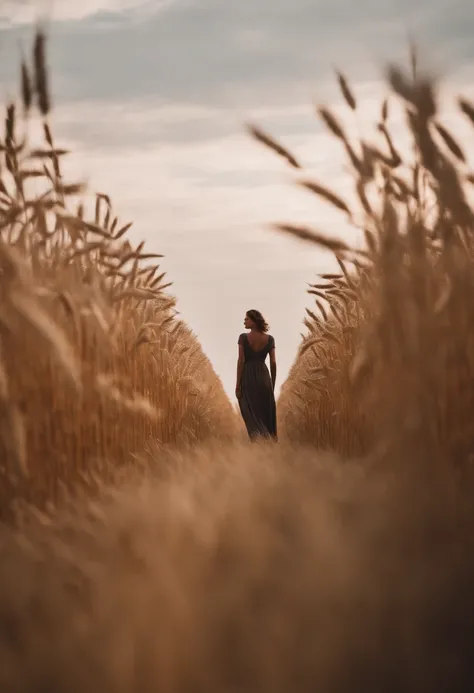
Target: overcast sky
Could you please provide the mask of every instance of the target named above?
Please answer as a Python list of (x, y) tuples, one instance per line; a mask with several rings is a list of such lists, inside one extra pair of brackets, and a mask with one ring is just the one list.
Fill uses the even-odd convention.
[(296, 188), (287, 168), (245, 135), (244, 121), (257, 122), (292, 148), (315, 178), (349, 196), (351, 190), (344, 157), (314, 117), (314, 104), (322, 100), (342, 109), (332, 72), (335, 65), (348, 75), (361, 105), (357, 120), (348, 120), (355, 132), (364, 130), (384, 94), (380, 78), (385, 62), (405, 57), (408, 34), (416, 38), (422, 50), (425, 63), (442, 75), (450, 86), (474, 98), (474, 46), (472, 39), (474, 4), (469, 0), (255, 0), (46, 0), (34, 3), (0, 1), (0, 86), (5, 98), (15, 90), (19, 44), (28, 45), (32, 21), (43, 13), (49, 17), (56, 137), (74, 148), (70, 174), (86, 177), (93, 189), (109, 193), (122, 220), (134, 220), (134, 239), (146, 239), (149, 248), (165, 254), (164, 268), (170, 274), (183, 316), (198, 335), (229, 393), (233, 395), (238, 336), (246, 309), (256, 307), (264, 312), (276, 340), (282, 382), (296, 353), (305, 307), (311, 304), (305, 284), (333, 265), (330, 257), (267, 229), (272, 221), (310, 222), (325, 232), (355, 241), (357, 237), (339, 216)]

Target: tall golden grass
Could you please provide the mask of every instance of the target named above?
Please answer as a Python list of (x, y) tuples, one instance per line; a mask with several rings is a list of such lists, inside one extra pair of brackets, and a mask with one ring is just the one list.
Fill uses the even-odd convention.
[[(304, 181), (303, 186), (354, 219), (361, 219), (360, 227), (365, 239), (365, 249), (357, 251), (338, 240), (327, 239), (318, 232), (289, 225), (279, 225), (278, 230), (335, 252), (341, 272), (323, 275), (308, 291), (316, 299), (306, 318), (307, 332), (279, 401), (281, 426), (292, 441), (305, 441), (352, 456), (366, 454), (389, 441), (395, 435), (401, 439), (415, 437), (436, 454), (465, 464), (473, 452), (474, 358), (473, 244), (474, 214), (468, 197), (473, 178), (461, 145), (439, 120), (437, 84), (418, 72), (414, 54), (411, 74), (392, 66), (387, 73), (392, 95), (382, 103), (376, 138), (352, 142), (332, 112), (324, 106), (318, 110), (322, 120), (348, 154), (360, 207), (355, 211), (335, 193), (316, 182)], [(413, 154), (403, 157), (390, 134), (389, 100), (402, 101), (413, 146)], [(357, 110), (357, 101), (344, 76), (338, 75), (343, 95), (350, 109)], [(462, 114), (474, 125), (474, 107), (465, 98), (458, 99)]]
[(473, 521), (472, 482), (453, 498), (450, 469), (430, 469), (417, 454), (403, 461), (393, 453), (384, 472), (364, 461), (346, 463), (334, 456), (315, 455), (313, 447), (248, 445), (201, 447), (183, 457), (175, 453), (145, 467), (139, 480), (103, 490), (94, 501), (74, 502), (55, 516), (27, 515), (16, 531), (0, 526), (0, 690), (29, 692), (41, 690), (81, 693), (98, 690), (109, 693), (256, 691), (260, 693), (365, 692), (470, 692), (473, 683), (474, 601)]
[[(1, 469), (0, 505), (4, 510), (12, 499), (25, 499), (41, 506), (55, 499), (63, 487), (72, 488), (81, 479), (93, 484), (93, 477), (106, 478), (143, 451), (149, 443), (181, 444), (234, 434), (236, 418), (219, 380), (191, 331), (178, 319), (165, 274), (158, 263), (160, 256), (147, 251), (142, 242), (135, 248), (126, 237), (130, 224), (122, 225), (114, 214), (110, 200), (104, 193), (95, 196), (95, 215), (88, 219), (82, 185), (64, 180), (60, 163), (67, 152), (55, 143), (49, 123), (50, 103), (44, 36), (39, 32), (35, 39), (32, 66), (22, 63), (22, 104), (8, 104), (1, 150), (0, 181), (0, 324), (1, 337), (0, 384)], [(41, 117), (44, 141), (31, 143), (31, 121)]]

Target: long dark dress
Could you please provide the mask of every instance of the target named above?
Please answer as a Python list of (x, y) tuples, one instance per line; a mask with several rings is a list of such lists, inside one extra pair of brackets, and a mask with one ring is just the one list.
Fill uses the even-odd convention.
[(265, 362), (266, 358), (275, 345), (274, 337), (270, 336), (266, 345), (263, 349), (256, 351), (250, 345), (247, 334), (243, 333), (239, 338), (238, 343), (243, 346), (245, 362), (243, 368), (241, 383), (241, 396), (239, 400), (240, 410), (246, 426), (248, 434), (251, 440), (263, 437), (276, 439), (277, 435), (276, 406), (271, 377)]

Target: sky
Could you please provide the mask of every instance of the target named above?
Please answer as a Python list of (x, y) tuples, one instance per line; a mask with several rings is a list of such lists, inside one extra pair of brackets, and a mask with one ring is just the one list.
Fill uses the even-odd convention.
[[(352, 135), (369, 132), (386, 92), (382, 76), (387, 62), (406, 62), (408, 36), (417, 40), (425, 66), (444, 79), (448, 98), (460, 91), (474, 100), (474, 45), (471, 38), (474, 15), (473, 0), (225, 0), (0, 0), (0, 88), (4, 99), (17, 92), (17, 62), (11, 57), (30, 46), (32, 25), (39, 16), (47, 18), (56, 140), (74, 150), (68, 165), (71, 176), (87, 180), (92, 190), (109, 193), (121, 220), (133, 222), (133, 240), (145, 240), (150, 251), (164, 253), (163, 267), (173, 282), (180, 312), (196, 334), (229, 393), (233, 397), (238, 339), (246, 309), (257, 308), (264, 313), (276, 341), (280, 385), (297, 353), (305, 307), (313, 307), (306, 283), (315, 281), (318, 274), (335, 268), (331, 255), (279, 234), (269, 227), (275, 222), (306, 223), (327, 234), (357, 244), (360, 232), (349, 227), (343, 217), (298, 187), (292, 171), (246, 134), (245, 123), (256, 123), (289, 147), (305, 167), (305, 174), (351, 199), (353, 191), (345, 155), (315, 117), (315, 104), (326, 103), (343, 117)], [(335, 67), (346, 73), (358, 100), (357, 116), (348, 115), (334, 80)], [(390, 123), (395, 132), (403, 133), (402, 116), (395, 111)], [(452, 98), (446, 110), (446, 125), (453, 119)]]

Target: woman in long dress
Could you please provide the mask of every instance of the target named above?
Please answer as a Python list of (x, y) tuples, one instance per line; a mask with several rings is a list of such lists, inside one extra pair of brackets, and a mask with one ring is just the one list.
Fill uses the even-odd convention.
[[(275, 340), (268, 332), (268, 325), (260, 312), (256, 310), (249, 310), (245, 315), (244, 326), (249, 332), (240, 334), (238, 342), (239, 352), (237, 371), (236, 396), (238, 400), (241, 413), (246, 426), (249, 437), (252, 441), (260, 437), (277, 440), (276, 404), (274, 394), (276, 375)], [(270, 373), (265, 362), (268, 355), (270, 359)]]

